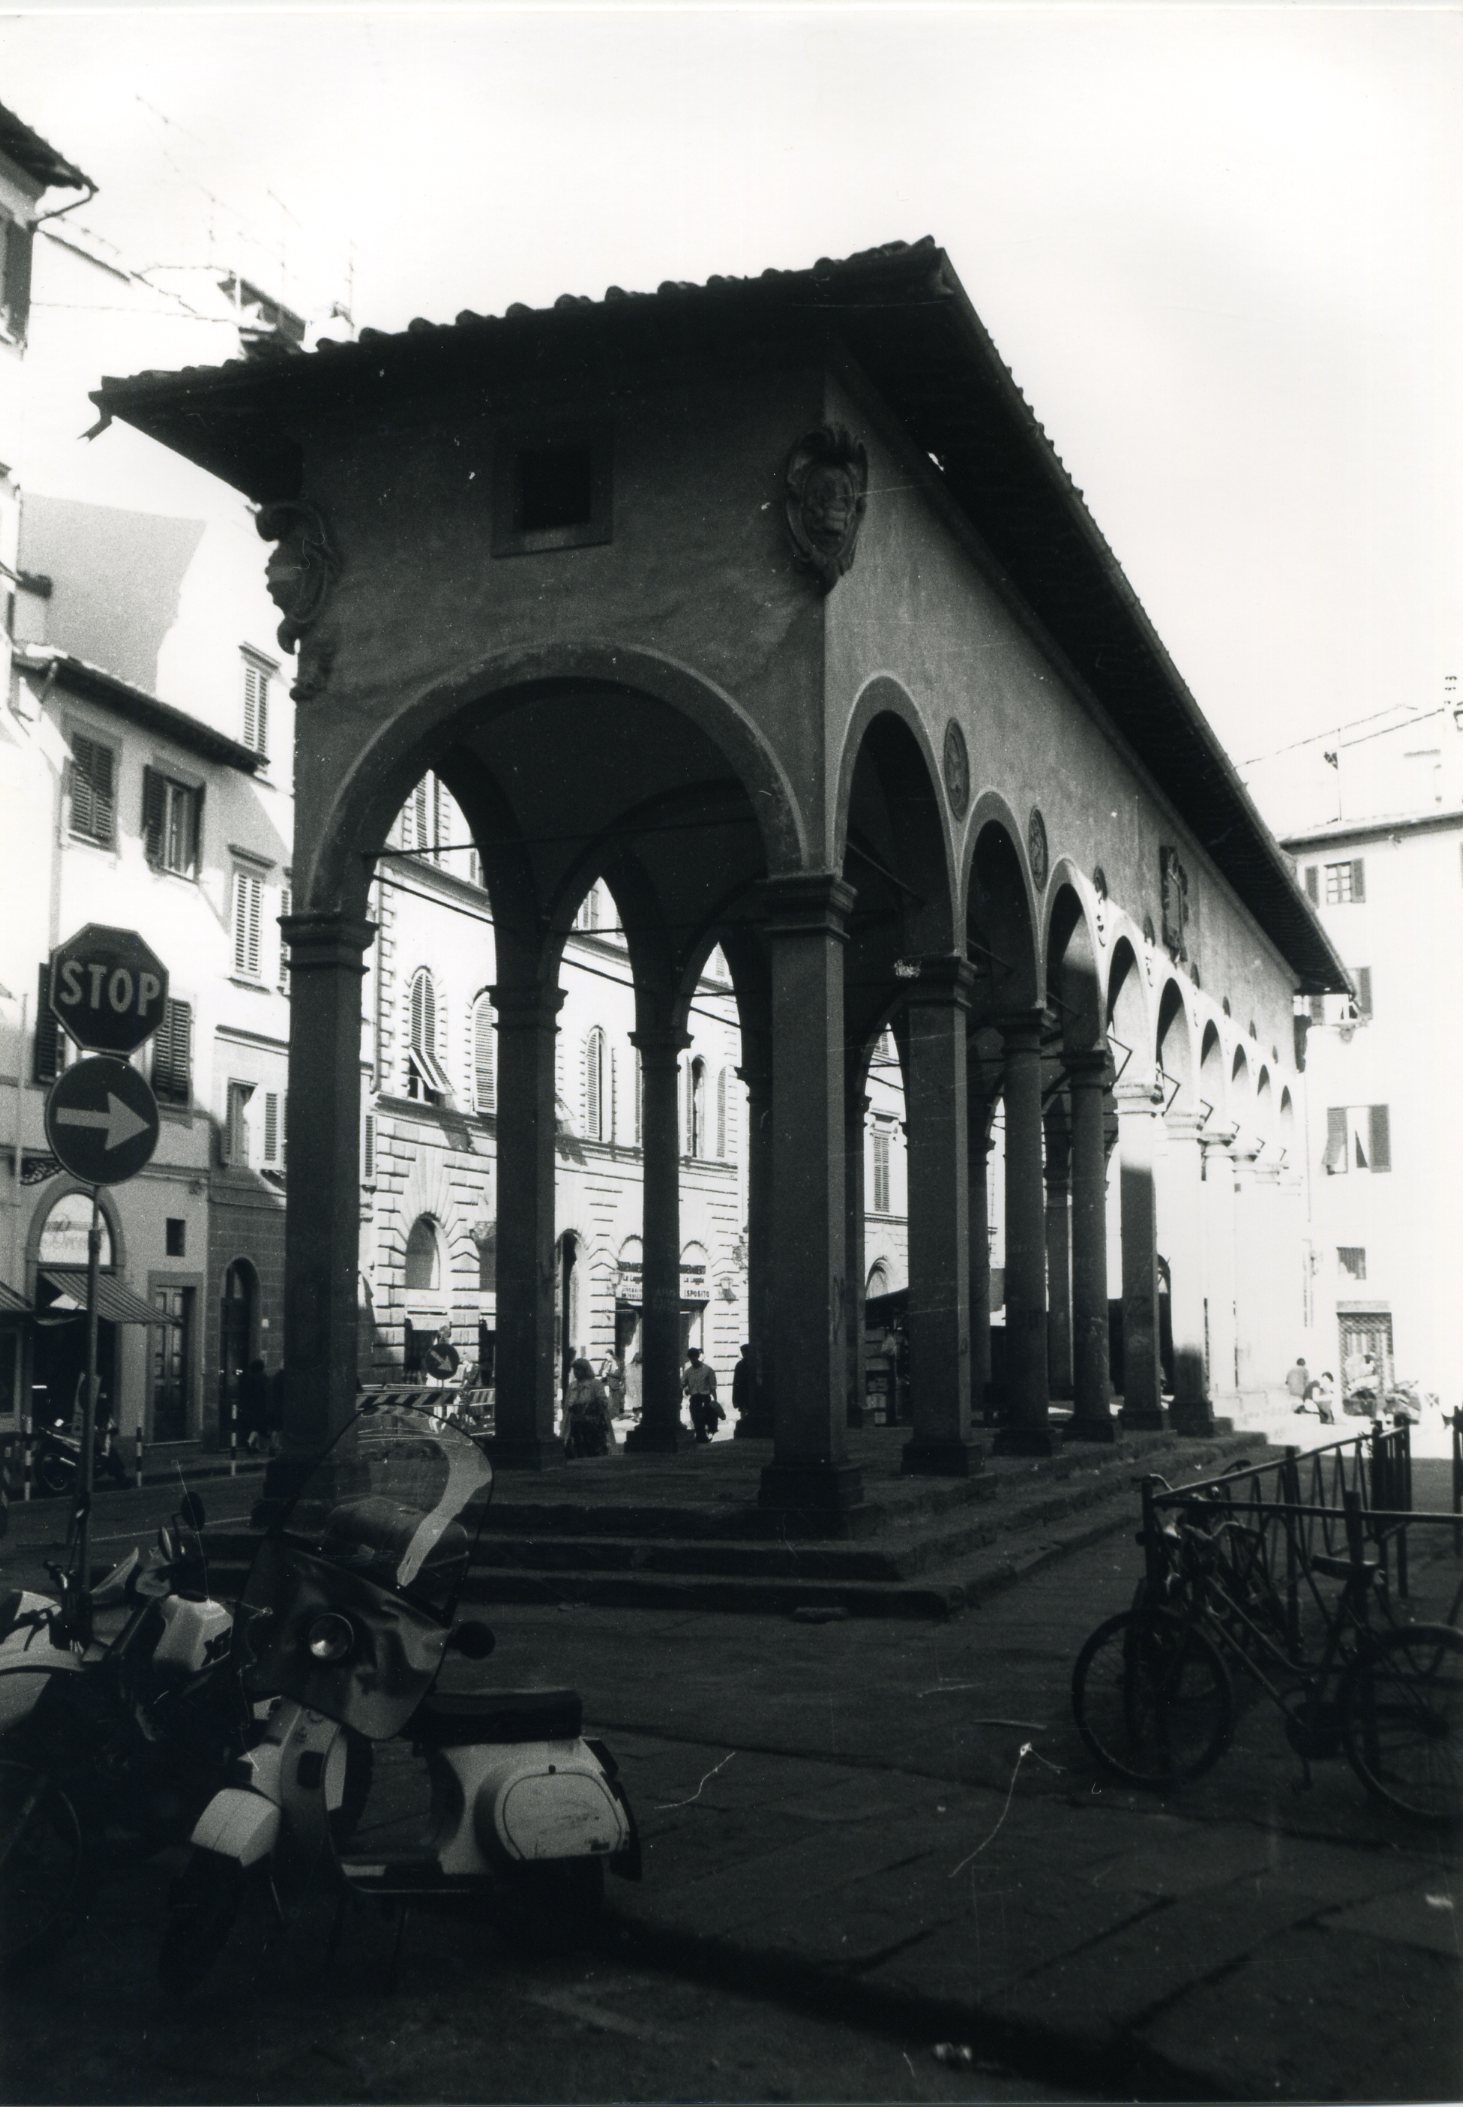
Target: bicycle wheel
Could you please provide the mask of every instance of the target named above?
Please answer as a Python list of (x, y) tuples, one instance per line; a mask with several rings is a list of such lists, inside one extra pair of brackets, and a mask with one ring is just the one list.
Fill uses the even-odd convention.
[(89, 1861), (77, 1812), (61, 1784), (46, 1770), (17, 1759), (0, 1758), (0, 1980), (44, 1958), (70, 1933), (82, 1912), (89, 1873)]
[(1236, 1712), (1228, 1667), (1211, 1639), (1199, 1628), (1132, 1610), (1108, 1619), (1089, 1636), (1075, 1663), (1072, 1685), (1073, 1712), (1080, 1736), (1097, 1760), (1130, 1783), (1151, 1790), (1174, 1786), (1197, 1778), (1217, 1761), (1230, 1740)]
[(1343, 1679), (1339, 1696), (1343, 1738), (1348, 1758), (1370, 1793), (1410, 1819), (1451, 1826), (1463, 1819), (1463, 1632), (1446, 1625), (1426, 1624), (1384, 1631), (1352, 1665)]

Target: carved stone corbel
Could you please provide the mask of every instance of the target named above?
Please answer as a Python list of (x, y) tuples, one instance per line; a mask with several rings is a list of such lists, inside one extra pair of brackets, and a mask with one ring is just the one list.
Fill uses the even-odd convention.
[(262, 506), (255, 518), (260, 537), (275, 544), (266, 564), (266, 586), (282, 617), (276, 633), (281, 647), (288, 652), (301, 651), (299, 674), (291, 691), (296, 700), (307, 700), (326, 685), (335, 655), (335, 640), (311, 634), (327, 601), (340, 565), (320, 508), (304, 500), (281, 500)]

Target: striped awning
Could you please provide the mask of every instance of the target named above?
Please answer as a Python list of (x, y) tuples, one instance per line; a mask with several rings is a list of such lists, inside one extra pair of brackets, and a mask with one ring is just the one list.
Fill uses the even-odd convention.
[[(113, 1276), (101, 1273), (98, 1278), (98, 1315), (108, 1321), (122, 1324), (169, 1325), (181, 1322), (140, 1297)], [(58, 1294), (58, 1302), (50, 1307), (85, 1310), (87, 1294), (87, 1272), (85, 1268), (69, 1269), (47, 1269), (41, 1277)]]
[(0, 1316), (9, 1315), (27, 1315), (31, 1313), (31, 1307), (23, 1297), (0, 1280)]

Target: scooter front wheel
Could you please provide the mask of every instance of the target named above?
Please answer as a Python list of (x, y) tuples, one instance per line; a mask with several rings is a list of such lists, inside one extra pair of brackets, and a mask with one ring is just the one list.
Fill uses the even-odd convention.
[(54, 1496), (68, 1492), (74, 1480), (75, 1472), (70, 1460), (51, 1454), (41, 1455), (36, 1464), (36, 1475), (39, 1486), (46, 1493)]
[(162, 1988), (184, 1994), (200, 1986), (232, 1933), (244, 1898), (248, 1871), (235, 1860), (217, 1852), (195, 1846), (169, 1897), (169, 1917), (159, 1950), (158, 1977)]

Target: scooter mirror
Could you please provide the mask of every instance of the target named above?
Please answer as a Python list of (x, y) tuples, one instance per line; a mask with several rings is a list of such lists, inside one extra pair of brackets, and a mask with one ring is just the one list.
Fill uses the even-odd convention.
[(495, 1636), (489, 1627), (477, 1620), (467, 1620), (457, 1625), (449, 1635), (448, 1647), (469, 1659), (482, 1660), (490, 1656), (495, 1648)]

